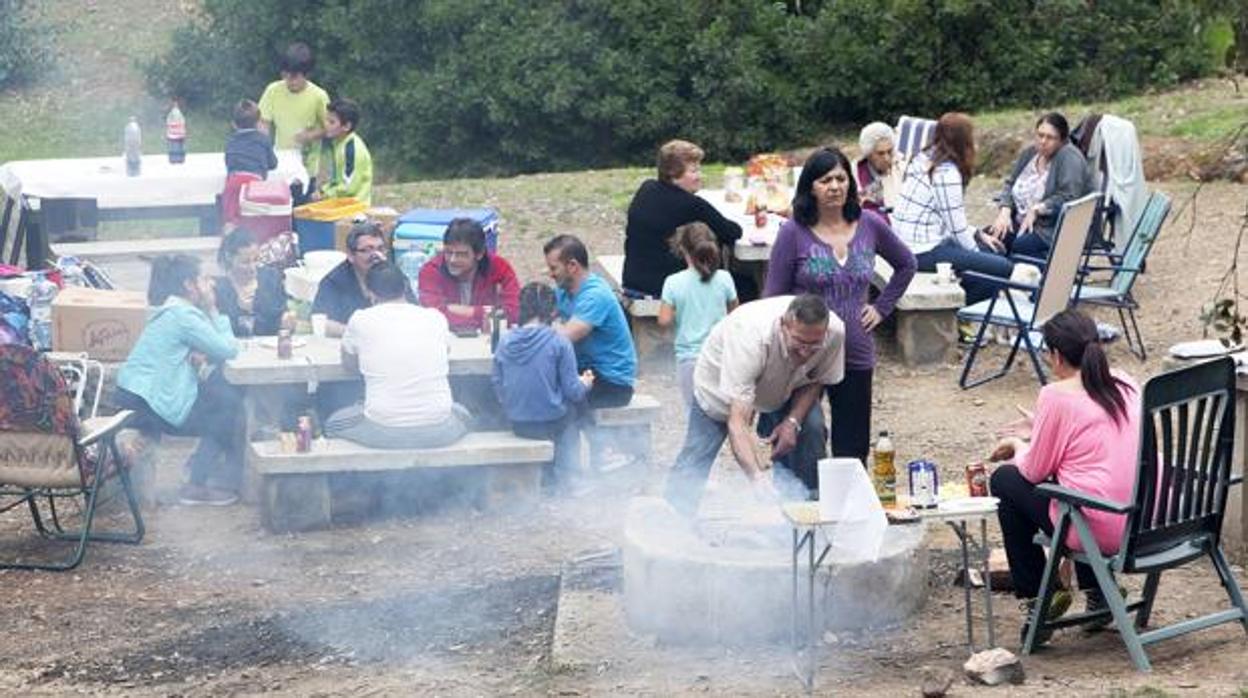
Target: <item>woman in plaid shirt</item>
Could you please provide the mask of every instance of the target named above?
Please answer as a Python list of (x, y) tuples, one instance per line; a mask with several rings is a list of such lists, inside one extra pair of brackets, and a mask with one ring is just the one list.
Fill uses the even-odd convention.
[[(969, 116), (961, 113), (947, 113), (940, 118), (935, 129), (932, 143), (913, 159), (907, 168), (899, 202), (892, 216), (893, 230), (914, 252), (919, 271), (934, 272), (938, 263), (951, 263), (955, 272), (972, 271), (1008, 278), (1013, 271), (1013, 263), (1003, 256), (1004, 246), (999, 240), (971, 227), (966, 218), (964, 192), (974, 164), (973, 126)], [(964, 277), (961, 281), (968, 305), (990, 298), (998, 287), (994, 283)]]

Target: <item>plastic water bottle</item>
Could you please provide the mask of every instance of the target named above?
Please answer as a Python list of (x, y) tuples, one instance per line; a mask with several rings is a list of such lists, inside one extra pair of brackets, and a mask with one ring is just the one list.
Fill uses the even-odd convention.
[(124, 151), (127, 176), (135, 177), (141, 174), (142, 139), (141, 132), (137, 117), (132, 116), (124, 129)]
[(31, 343), (35, 349), (43, 351), (51, 349), (51, 310), (52, 302), (58, 291), (56, 284), (49, 280), (44, 272), (38, 272), (30, 291), (29, 304), (31, 315), (31, 321), (29, 331)]
[(166, 138), (169, 163), (178, 164), (185, 162), (186, 153), (185, 146), (187, 135), (187, 131), (185, 119), (176, 101), (175, 101), (166, 118)]
[(398, 266), (407, 278), (413, 294), (418, 296), (418, 279), (420, 270), (431, 256), (426, 250), (419, 247), (413, 247), (401, 255), (398, 259)]

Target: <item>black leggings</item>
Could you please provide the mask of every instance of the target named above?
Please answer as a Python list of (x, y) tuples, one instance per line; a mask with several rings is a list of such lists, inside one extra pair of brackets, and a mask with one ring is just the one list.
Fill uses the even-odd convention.
[[(1032, 541), (1036, 533), (1042, 531), (1051, 536), (1054, 528), (1049, 511), (1050, 499), (1035, 492), (1036, 485), (1026, 480), (1014, 465), (1000, 465), (993, 473), (990, 480), (991, 494), (999, 499), (998, 516), (1016, 596), (1027, 599), (1038, 597), (1046, 559), (1044, 550)], [(1091, 566), (1076, 562), (1075, 569), (1080, 588), (1086, 591), (1098, 588)]]
[(870, 443), (873, 370), (862, 370), (846, 369), (841, 383), (827, 386), (826, 391), (829, 402), (831, 425), (829, 441), (832, 455), (839, 458), (857, 458), (866, 466)]

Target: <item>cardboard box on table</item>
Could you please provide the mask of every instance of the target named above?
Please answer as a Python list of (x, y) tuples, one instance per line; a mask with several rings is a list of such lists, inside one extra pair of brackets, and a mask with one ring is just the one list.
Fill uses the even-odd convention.
[(106, 290), (73, 286), (67, 286), (58, 293), (52, 304), (53, 350), (69, 352), (85, 352), (91, 358), (103, 361), (122, 361), (126, 358), (145, 327), (148, 313), (147, 299), (143, 293), (135, 291)]
[[(393, 234), (399, 215), (398, 211), (389, 207), (372, 207), (362, 213), (369, 219), (380, 224), (386, 236), (387, 244), (392, 242)], [(334, 249), (346, 252), (346, 239), (354, 223), (353, 217), (336, 221), (334, 231)]]

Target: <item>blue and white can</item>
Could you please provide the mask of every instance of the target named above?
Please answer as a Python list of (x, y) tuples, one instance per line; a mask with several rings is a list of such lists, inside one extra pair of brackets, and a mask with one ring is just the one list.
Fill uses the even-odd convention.
[(907, 466), (911, 506), (918, 508), (935, 508), (938, 504), (939, 496), (938, 492), (939, 486), (938, 468), (934, 462), (924, 459), (910, 461)]

